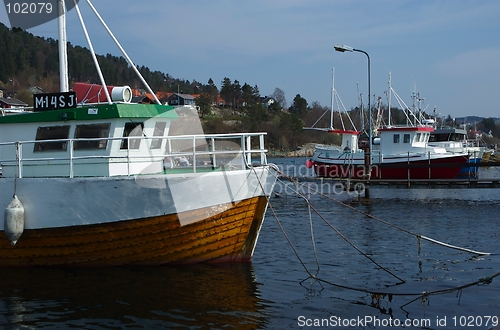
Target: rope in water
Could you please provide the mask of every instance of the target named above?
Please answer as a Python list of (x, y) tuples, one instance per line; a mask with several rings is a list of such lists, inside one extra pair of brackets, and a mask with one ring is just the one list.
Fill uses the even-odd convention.
[[(407, 293), (380, 291), (344, 285), (320, 278), (318, 275), (319, 270), (319, 264), (317, 256), (315, 256), (318, 267), (318, 272), (315, 274), (312, 273), (301, 258), (297, 250), (288, 236), (281, 222), (278, 217), (270, 200), (270, 197), (266, 195), (268, 206), (272, 213), (280, 229), (292, 250), (309, 277), (320, 283), (328, 284), (336, 287), (370, 294), (373, 298), (389, 296), (391, 301), (393, 296), (418, 296), (400, 307), (402, 308), (420, 299), (423, 301), (428, 299), (429, 296), (434, 295), (448, 293), (457, 291), (461, 293), (463, 289), (476, 285), (483, 284), (490, 284), (494, 278), (500, 276), (500, 271), (490, 276), (482, 277), (475, 281), (462, 285), (451, 288), (430, 291)], [(348, 205), (330, 197), (316, 190), (305, 187), (340, 204), (363, 214), (369, 217), (388, 225), (420, 238), (428, 240), (434, 243), (453, 248), (457, 248), (453, 246), (421, 235), (415, 234), (409, 231), (394, 225), (388, 222), (358, 210)], [(313, 207), (308, 199), (296, 189), (297, 194), (307, 202), (309, 210), (312, 209), (334, 230), (342, 237), (348, 241), (340, 232), (321, 216), (317, 210)], [(289, 179), (297, 187), (299, 182), (281, 172), (275, 165), (273, 170), (276, 170), (276, 179), (282, 182), (278, 177), (284, 177)], [(490, 255), (490, 253), (478, 252), (473, 250), (457, 247), (461, 250), (475, 254), (486, 255)], [(262, 190), (265, 191), (260, 180), (254, 168), (255, 174)], [(366, 256), (357, 247), (356, 250)], [(378, 265), (374, 260), (367, 256), (370, 260)], [(387, 271), (384, 267), (380, 266), (382, 269)], [(314, 247), (314, 252), (316, 255), (316, 250)], [(397, 276), (391, 273), (394, 276), (399, 279)], [(405, 281), (400, 279), (403, 283)]]
[(399, 230), (411, 235), (415, 236), (416, 238), (420, 238), (439, 245), (454, 249), (459, 250), (473, 254), (482, 255), (493, 255), (489, 252), (485, 252), (477, 251), (445, 243), (428, 237), (423, 235), (417, 234), (384, 220), (365, 212), (355, 208), (321, 192), (311, 187), (305, 185), (290, 177), (286, 176), (291, 182), (295, 181), (310, 190), (326, 198), (363, 215), (370, 218), (385, 224)]
[(312, 208), (317, 215), (331, 228), (343, 239), (357, 251), (366, 258), (379, 267), (383, 270), (399, 280), (403, 283), (405, 282), (405, 281), (381, 265), (372, 258), (365, 253), (361, 251), (358, 247), (345, 236), (326, 219), (322, 216), (320, 212), (310, 203), (308, 199), (303, 196), (298, 189), (295, 192), (305, 199), (307, 203), (308, 207)]

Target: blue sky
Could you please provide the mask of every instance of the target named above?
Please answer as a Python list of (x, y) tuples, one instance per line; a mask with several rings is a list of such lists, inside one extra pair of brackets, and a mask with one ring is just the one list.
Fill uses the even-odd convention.
[[(392, 74), (392, 87), (410, 107), (412, 91), (417, 91), (424, 100), (423, 106), (429, 114), (435, 108), (439, 115), (458, 117), (476, 115), (486, 117), (500, 117), (500, 108), (497, 96), (500, 90), (500, 1), (449, 0), (427, 1), (403, 0), (255, 0), (250, 1), (222, 0), (201, 1), (187, 0), (151, 0), (145, 1), (119, 0), (93, 0), (92, 2), (134, 62), (179, 78), (207, 83), (210, 77), (219, 88), (224, 77), (259, 87), (261, 95), (271, 95), (277, 87), (283, 90), (289, 104), (298, 93), (310, 103), (317, 101), (323, 106), (330, 106), (332, 79), (332, 68), (335, 68), (335, 88), (348, 110), (358, 105), (358, 88), (367, 104), (367, 57), (361, 53), (337, 53), (332, 46), (338, 43), (367, 51), (371, 59), (371, 87), (372, 101), (380, 96), (387, 104), (388, 74)], [(85, 0), (80, 0), (80, 6), (97, 54), (122, 55), (90, 11)], [(72, 44), (88, 47), (73, 9), (68, 15), (68, 39)], [(56, 23), (52, 22), (29, 30), (32, 34), (57, 39)], [(4, 6), (0, 10), (0, 21), (9, 26)]]

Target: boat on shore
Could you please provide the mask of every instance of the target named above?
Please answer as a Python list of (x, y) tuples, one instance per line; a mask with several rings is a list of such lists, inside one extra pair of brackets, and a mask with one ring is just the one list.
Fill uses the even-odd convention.
[[(199, 118), (195, 109), (173, 107), (160, 104), (131, 104), (131, 90), (128, 86), (108, 87), (100, 74), (102, 83), (97, 92), (105, 95), (105, 102), (85, 103), (86, 95), (63, 89), (57, 93), (35, 95), (35, 107), (33, 111), (0, 117), (0, 166), (2, 170), (0, 181), (0, 204), (5, 208), (4, 221), (0, 223), (0, 267), (51, 266), (89, 267), (104, 266), (143, 266), (186, 263), (249, 262), (253, 255), (270, 196), (277, 178), (276, 166), (267, 163), (264, 141), (266, 133), (204, 134), (200, 132), (187, 132)], [(180, 116), (179, 112), (194, 112), (193, 116)]]

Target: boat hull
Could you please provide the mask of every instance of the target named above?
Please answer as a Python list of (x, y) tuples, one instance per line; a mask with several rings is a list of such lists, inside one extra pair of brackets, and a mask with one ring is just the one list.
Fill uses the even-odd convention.
[(466, 166), (462, 167), (459, 172), (458, 177), (463, 178), (473, 177), (474, 178), (478, 178), (479, 172), (479, 166), (473, 164), (478, 164), (482, 162), (482, 158), (470, 158)]
[[(387, 162), (375, 163), (371, 166), (370, 178), (375, 179), (453, 179), (457, 177), (461, 168), (468, 158), (462, 155), (452, 157), (429, 159), (416, 159), (401, 157), (401, 160), (394, 159), (387, 159)], [(325, 161), (313, 160), (315, 174), (320, 177), (342, 178), (367, 179), (367, 167), (361, 162), (350, 162), (344, 161), (340, 164), (333, 161)]]
[[(134, 177), (44, 179), (40, 178), (1, 179), (0, 202), (5, 206), (12, 197), (13, 190), (25, 207), (24, 231), (14, 247), (8, 240), (0, 222), (0, 267), (17, 266), (63, 266), (86, 267), (136, 265), (159, 265), (172, 263), (227, 262), (250, 262), (252, 257), (268, 203), (268, 198), (272, 191), (276, 180), (276, 173), (270, 165), (245, 170)], [(77, 201), (72, 204), (66, 201)]]
[(32, 229), (25, 231), (17, 244), (13, 247), (6, 238), (0, 239), (0, 266), (81, 266), (159, 265), (171, 263), (226, 262), (250, 262), (267, 205), (267, 197), (259, 196), (226, 205), (219, 205), (227, 210), (207, 218), (206, 214), (211, 212), (211, 207), (184, 212), (181, 216), (193, 218), (193, 222), (185, 226), (181, 226), (178, 213), (147, 218), (92, 225), (85, 225), (62, 228)]

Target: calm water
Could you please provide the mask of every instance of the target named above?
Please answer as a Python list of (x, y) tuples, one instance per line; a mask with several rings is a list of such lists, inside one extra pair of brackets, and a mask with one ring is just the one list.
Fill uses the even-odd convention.
[[(309, 210), (303, 198), (291, 193), (291, 183), (277, 185), (257, 246), (252, 264), (215, 266), (201, 265), (182, 267), (89, 269), (2, 269), (0, 277), (0, 326), (5, 329), (61, 329), (74, 328), (97, 329), (328, 329), (389, 329), (388, 324), (409, 321), (416, 325), (404, 327), (415, 329), (463, 329), (472, 324), (478, 329), (491, 329), (492, 316), (500, 317), (500, 275), (489, 284), (474, 285), (463, 290), (434, 295), (421, 299), (418, 294), (463, 286), (500, 271), (500, 255), (478, 256), (436, 245), (399, 230), (383, 224), (373, 218), (384, 220), (412, 232), (451, 244), (485, 252), (500, 253), (500, 189), (454, 190), (420, 189), (372, 189), (370, 201), (333, 190), (327, 195), (337, 201), (312, 193), (307, 195), (313, 207)], [(304, 159), (272, 159), (285, 170), (294, 175), (291, 164), (303, 165)], [(500, 177), (497, 169), (481, 169), (481, 177)], [(348, 244), (333, 228), (378, 264), (374, 264)], [(312, 282), (305, 268), (322, 280)], [(373, 295), (368, 292), (385, 292), (387, 295)]]

